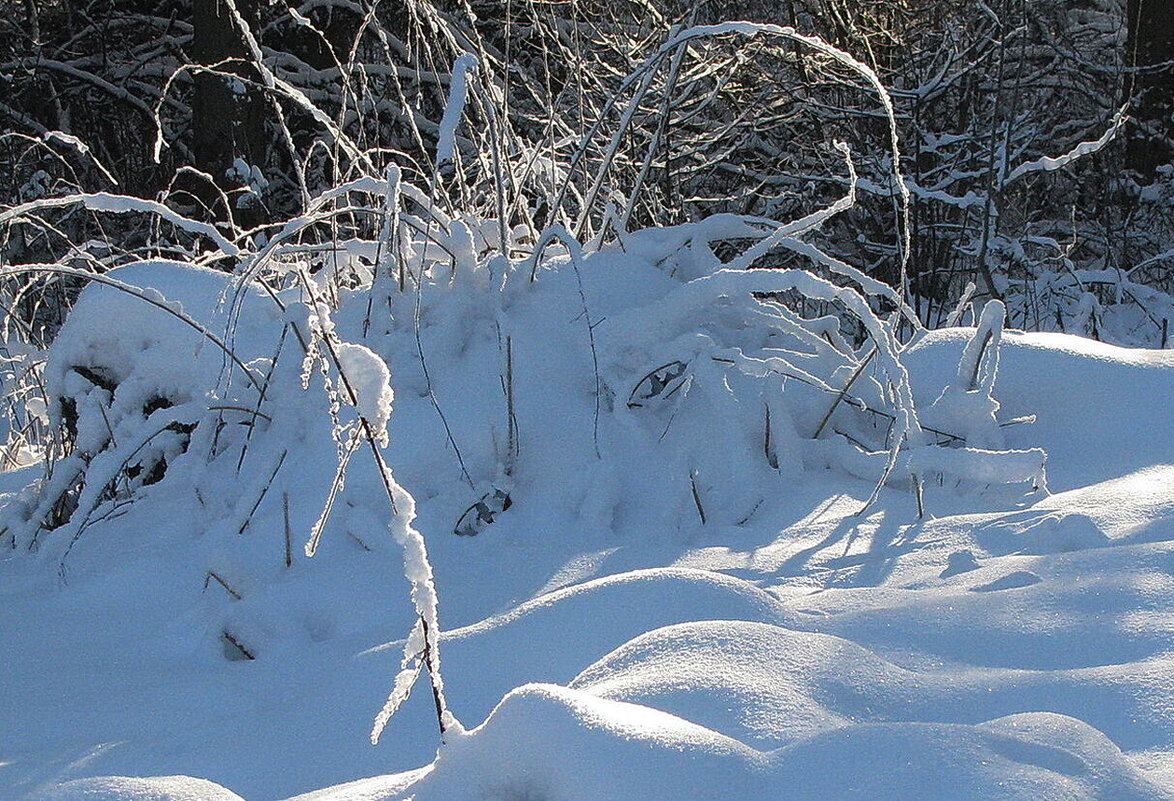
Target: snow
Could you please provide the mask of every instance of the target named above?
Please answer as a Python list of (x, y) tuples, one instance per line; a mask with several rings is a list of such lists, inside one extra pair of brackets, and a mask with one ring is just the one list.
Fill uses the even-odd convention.
[[(1170, 392), (1170, 372), (1174, 365), (1174, 351), (1127, 349), (1072, 336), (1052, 333), (1024, 333), (1008, 331), (1003, 334), (999, 373), (993, 388), (1007, 419), (1034, 414), (1035, 423), (1002, 429), (1006, 444), (1012, 448), (1041, 447), (1048, 452), (1048, 477), (1053, 490), (1084, 487), (1157, 465), (1173, 463), (1169, 438), (1160, 434), (1174, 427), (1174, 407), (1154, 400)], [(909, 349), (906, 360), (915, 386), (927, 390), (926, 395), (940, 392), (942, 371), (957, 362), (964, 343), (972, 338), (965, 328), (934, 331)]]
[[(417, 294), (381, 285), (387, 316), (368, 325), (365, 290), (340, 290), (337, 309), (294, 280), (273, 299), (223, 274), (170, 262), (143, 262), (108, 274), (137, 293), (97, 283), (85, 291), (48, 355), (49, 417), (63, 419), (65, 398), (77, 405), (76, 449), (47, 479), (36, 465), (0, 475), (8, 533), (0, 559), (0, 629), (7, 645), (0, 680), (0, 797), (19, 799), (426, 799), (1174, 798), (1174, 409), (1174, 353), (1117, 348), (1070, 336), (1003, 331), (1001, 308), (988, 305), (978, 327), (923, 332), (906, 348), (859, 292), (795, 271), (723, 271), (709, 244), (725, 236), (763, 240), (771, 229), (731, 218), (625, 236), (625, 246), (581, 254), (573, 242), (549, 248), (540, 265), (493, 263), (474, 220), (449, 230), (464, 267), (438, 262)], [(853, 349), (827, 316), (806, 320), (754, 297), (792, 288), (852, 310), (874, 338)], [(39, 525), (74, 469), (87, 475), (78, 512), (54, 529)], [(509, 499), (473, 537), (453, 533), (463, 510), (493, 492)], [(302, 353), (292, 326), (319, 345), (304, 387)], [(397, 247), (422, 259), (419, 239), (401, 219)], [(126, 466), (163, 460), (156, 482), (133, 477)], [(299, 547), (321, 517), (320, 541), (312, 560)], [(395, 180), (370, 182), (370, 191), (413, 191)], [(900, 464), (880, 484), (890, 446)], [(338, 451), (354, 443), (343, 481)], [(346, 439), (366, 422), (374, 440)], [(920, 475), (922, 517), (909, 475)], [(884, 443), (888, 424), (907, 443)], [(377, 714), (380, 745), (368, 741)]]
[(49, 801), (99, 801), (103, 799), (122, 799), (126, 801), (240, 801), (240, 796), (205, 780), (179, 776), (168, 776), (148, 779), (132, 777), (104, 777), (67, 782), (55, 788), (44, 796)]
[(471, 53), (463, 53), (453, 62), (449, 93), (444, 112), (440, 123), (436, 159), (437, 168), (453, 160), (457, 128), (463, 115), (468, 89), (468, 72), (477, 68), (479, 62), (476, 56)]
[(393, 394), (390, 382), (390, 374), (385, 362), (364, 345), (343, 342), (338, 345), (337, 352), (341, 372), (355, 397), (355, 409), (359, 416), (370, 425), (382, 445), (387, 446), (387, 426), (392, 412)]

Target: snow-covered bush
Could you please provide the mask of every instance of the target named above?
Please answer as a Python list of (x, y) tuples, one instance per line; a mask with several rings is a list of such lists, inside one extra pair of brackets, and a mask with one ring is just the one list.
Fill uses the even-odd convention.
[[(190, 493), (208, 541), (204, 588), (222, 588), (232, 603), (214, 627), (231, 658), (261, 659), (285, 629), (279, 599), (291, 589), (292, 540), (305, 540), (307, 557), (332, 538), (350, 537), (372, 560), (388, 554), (387, 539), (400, 550), (413, 610), (401, 667), (373, 737), (427, 670), (442, 734), (462, 731), (445, 702), (441, 677), (438, 602), (413, 496), (453, 498), (451, 519), (431, 536), (480, 533), (509, 511), (569, 502), (589, 524), (629, 533), (742, 525), (808, 470), (832, 468), (872, 482), (868, 508), (889, 483), (911, 488), (923, 516), (926, 477), (949, 474), (977, 488), (1012, 483), (1021, 493), (1042, 488), (1043, 452), (1009, 452), (999, 446), (994, 390), (1002, 306), (988, 306), (954, 383), (929, 410), (918, 409), (903, 361), (905, 347), (924, 332), (901, 284), (894, 289), (815, 246), (811, 235), (857, 200), (854, 156), (838, 145), (848, 176), (848, 192), (826, 207), (789, 222), (728, 213), (675, 227), (630, 231), (605, 178), (623, 130), (642, 101), (641, 82), (706, 37), (770, 37), (801, 46), (850, 70), (874, 93), (889, 130), (891, 179), (903, 188), (892, 100), (870, 68), (818, 39), (776, 26), (734, 23), (679, 31), (624, 83), (565, 168), (558, 196), (541, 198), (554, 224), (536, 233), (531, 214), (513, 215), (529, 168), (455, 187), (468, 106), (492, 119), (494, 88), (472, 55), (460, 57), (439, 128), (434, 172), (425, 187), (409, 181), (384, 152), (363, 148), (322, 114), (321, 122), (349, 169), (335, 186), (308, 199), (303, 214), (257, 232), (190, 219), (161, 202), (98, 192), (38, 198), (0, 212), (0, 225), (36, 225), (49, 210), (148, 215), (184, 243), (188, 258), (139, 260), (109, 271), (91, 256), (87, 273), (69, 263), (4, 266), (6, 279), (47, 273), (90, 282), (47, 352), (44, 406), (25, 404), (26, 413), (48, 418), (64, 440), (43, 474), (6, 513), (4, 538), (14, 548), (38, 551), (64, 571), (97, 523), (170, 493)], [(427, 400), (423, 446), (393, 474), (397, 440), (392, 386), (397, 396)], [(285, 558), (261, 562), (259, 542), (243, 534), (262, 525), (281, 532)], [(902, 266), (909, 257), (908, 207), (901, 204), (892, 227)], [(806, 269), (769, 269), (760, 260), (779, 249), (806, 261)], [(620, 122), (597, 163), (585, 157), (616, 118)], [(272, 89), (313, 110), (312, 100), (274, 80)], [(455, 397), (455, 376), (483, 392)], [(514, 170), (494, 151), (494, 170)]]

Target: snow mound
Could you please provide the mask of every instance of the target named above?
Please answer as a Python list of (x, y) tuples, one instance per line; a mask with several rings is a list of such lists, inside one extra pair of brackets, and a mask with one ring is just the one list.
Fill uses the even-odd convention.
[(764, 769), (769, 762), (763, 755), (734, 740), (671, 715), (645, 707), (607, 700), (555, 685), (533, 684), (518, 688), (505, 697), (482, 726), (445, 748), (430, 772), (395, 798), (429, 801), (496, 798), (577, 800), (612, 798), (671, 799), (706, 798), (716, 788), (722, 788), (722, 795), (733, 798), (757, 798), (770, 787)]
[(686, 623), (657, 629), (635, 638), (579, 674), (569, 686), (607, 698), (656, 707), (762, 749), (780, 747), (867, 717), (891, 717), (912, 700), (913, 690), (925, 680), (886, 661), (851, 642), (829, 635), (792, 631), (778, 626), (736, 621)]
[(181, 391), (187, 399), (202, 398), (219, 386), (249, 382), (236, 365), (231, 364), (225, 349), (231, 350), (242, 363), (271, 354), (272, 329), (281, 311), (257, 289), (246, 289), (240, 297), (241, 316), (230, 325), (232, 279), (224, 273), (177, 262), (149, 261), (115, 268), (104, 275), (121, 286), (93, 283), (81, 294), (51, 346), (45, 377), (50, 396), (69, 397), (90, 389), (93, 383), (77, 372), (79, 367), (93, 371), (117, 387), (116, 397), (124, 406), (141, 405), (154, 393), (168, 396)]
[[(1174, 439), (1159, 433), (1174, 430), (1174, 405), (1157, 400), (1174, 394), (1174, 351), (1126, 349), (1067, 334), (1007, 332), (1001, 338), (999, 372), (993, 388), (1005, 419), (1035, 415), (1035, 423), (1015, 425), (1003, 429), (1008, 448), (1042, 447), (1048, 454), (1047, 471), (1051, 490), (1066, 490), (1120, 477), (1154, 465), (1174, 464)], [(944, 329), (930, 332), (906, 351), (905, 359), (917, 398), (927, 404), (941, 395), (972, 334), (972, 329)]]
[(1001, 718), (976, 726), (952, 724), (856, 724), (806, 738), (790, 747), (764, 752), (670, 714), (553, 685), (533, 684), (511, 691), (482, 726), (448, 745), (428, 772), (371, 781), (309, 796), (316, 801), (392, 801), (457, 801), (488, 798), (575, 801), (630, 798), (647, 801), (725, 798), (905, 799), (910, 798), (1059, 799), (1080, 798), (1158, 799), (1171, 797), (1143, 777), (1106, 738), (1078, 720), (1056, 715), (1032, 714)]
[(637, 571), (602, 578), (540, 596), (494, 618), (444, 634), (445, 674), (451, 676), (450, 700), (457, 712), (471, 720), (482, 720), (509, 689), (528, 683), (541, 682), (568, 683), (577, 672), (634, 637), (669, 624), (698, 619), (738, 619), (773, 623), (788, 620), (791, 616), (778, 601), (746, 581), (701, 570), (663, 568)]
[(787, 746), (817, 734), (865, 722), (976, 724), (993, 716), (1042, 711), (1080, 718), (1136, 748), (1148, 748), (1164, 741), (1172, 731), (1166, 711), (1171, 701), (1171, 683), (1160, 678), (1166, 659), (1138, 664), (1046, 673), (1016, 669), (963, 666), (935, 661), (907, 669), (847, 639), (754, 623), (718, 620), (669, 626), (638, 637), (582, 672), (569, 686), (613, 699), (652, 706), (718, 731), (760, 749)]
[(182, 776), (144, 778), (124, 777), (106, 777), (77, 780), (65, 783), (34, 797), (38, 801), (243, 801), (240, 796), (216, 784), (205, 780)]
[(1088, 515), (1077, 513), (1052, 513), (1030, 510), (1024, 513), (1003, 516), (989, 523), (976, 526), (974, 534), (979, 544), (989, 553), (1008, 553), (1039, 554), (1074, 551), (1106, 546), (1111, 542), (1109, 538)]
[(828, 732), (775, 754), (775, 759), (784, 766), (778, 771), (778, 798), (905, 799), (913, 798), (1059, 801), (1063, 799), (1169, 799), (1170, 794), (1141, 775), (1109, 740), (1083, 722), (1069, 717), (1039, 713), (1009, 716), (975, 726), (952, 724), (866, 724)]

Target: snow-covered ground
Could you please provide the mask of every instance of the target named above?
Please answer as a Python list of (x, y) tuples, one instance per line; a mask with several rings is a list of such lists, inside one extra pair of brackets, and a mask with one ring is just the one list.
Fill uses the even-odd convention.
[[(424, 287), (416, 339), (414, 294), (376, 296), (374, 323), (363, 333), (370, 293), (344, 297), (333, 321), (342, 340), (365, 343), (351, 372), (366, 418), (376, 417), (382, 378), (365, 353), (386, 357), (395, 395), (386, 454), (396, 481), (414, 496), (439, 595), (442, 671), (449, 710), (458, 720), (441, 741), (426, 672), (373, 747), (371, 723), (389, 693), (416, 617), (379, 475), (365, 446), (356, 450), (313, 559), (302, 548), (331, 488), (339, 453), (317, 363), (301, 390), (302, 353), (277, 348), (283, 320), (327, 327), (293, 290), (284, 312), (250, 289), (228, 343), (248, 369), (275, 376), (258, 418), (254, 391), (212, 341), (169, 313), (109, 286), (89, 289), (55, 347), (47, 377), (52, 392), (78, 402), (79, 440), (100, 452), (88, 469), (114, 478), (114, 492), (83, 491), (81, 512), (52, 532), (23, 527), (41, 497), (20, 489), (41, 476), (39, 466), (2, 475), (13, 546), (0, 561), (0, 796), (7, 798), (263, 799), (340, 800), (579, 799), (1174, 798), (1174, 352), (1125, 350), (1060, 334), (1002, 333), (994, 390), (999, 422), (1028, 418), (996, 430), (1005, 454), (1046, 450), (1048, 491), (924, 472), (924, 519), (901, 471), (862, 514), (875, 482), (861, 478), (884, 454), (856, 463), (840, 451), (871, 418), (843, 404), (822, 440), (809, 440), (833, 397), (801, 381), (731, 368), (731, 351), (815, 367), (828, 353), (749, 328), (747, 312), (723, 290), (702, 316), (690, 299), (711, 266), (667, 232), (577, 261), (554, 257), (530, 280), (505, 280), (477, 263)], [(223, 335), (232, 292), (214, 273), (157, 263), (111, 273), (124, 280)], [(929, 420), (975, 329), (930, 331), (899, 355)], [(105, 430), (85, 430), (98, 402), (109, 417)], [(864, 378), (858, 393), (887, 397), (880, 379)], [(79, 382), (79, 365), (117, 388)], [(163, 457), (162, 480), (141, 479)]]

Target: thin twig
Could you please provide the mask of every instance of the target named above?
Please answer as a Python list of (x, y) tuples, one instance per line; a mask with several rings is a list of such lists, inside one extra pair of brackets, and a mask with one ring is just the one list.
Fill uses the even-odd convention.
[(692, 497), (702, 525), (707, 525), (707, 517), (702, 502), (696, 480), (696, 471), (690, 471), (690, 482)]
[(292, 567), (292, 547), (291, 540), (292, 536), (291, 529), (289, 507), (289, 496), (288, 491), (283, 491), (282, 499), (283, 517), (284, 545), (284, 560), (286, 568)]
[(229, 644), (238, 650), (245, 659), (251, 661), (255, 660), (255, 655), (232, 634), (225, 630), (222, 634), (223, 639)]
[(261, 490), (248, 515), (241, 524), (238, 530), (237, 534), (243, 534), (249, 525), (257, 510), (271, 488), (278, 472), (281, 468), (286, 458), (288, 451), (283, 449), (271, 472), (268, 481), (266, 481)]
[(842, 389), (837, 395), (821, 420), (811, 439), (818, 439), (840, 403), (842, 402), (853, 385), (879, 350), (874, 346), (866, 356), (861, 361), (850, 376)]
[(214, 580), (235, 600), (241, 600), (243, 596), (231, 586), (219, 575), (213, 571), (207, 571), (204, 586), (205, 591), (208, 588), (210, 581)]

